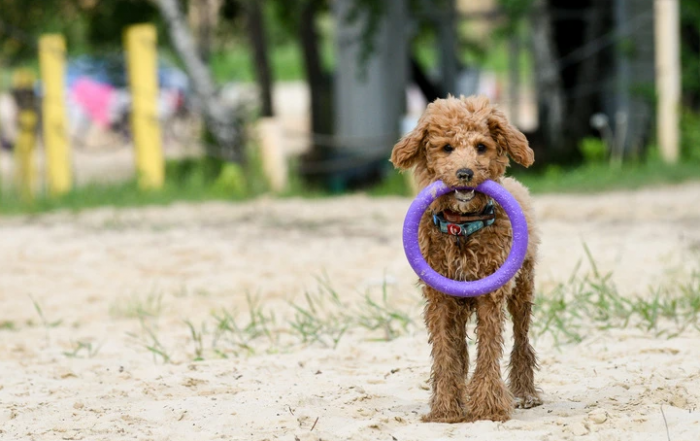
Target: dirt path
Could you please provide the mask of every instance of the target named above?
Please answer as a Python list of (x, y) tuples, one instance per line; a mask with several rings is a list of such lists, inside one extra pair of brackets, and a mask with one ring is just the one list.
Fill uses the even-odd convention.
[[(132, 210), (99, 209), (76, 215), (63, 213), (30, 218), (0, 218), (0, 434), (3, 439), (149, 439), (156, 440), (229, 439), (243, 440), (426, 439), (487, 439), (557, 440), (585, 434), (590, 440), (667, 439), (662, 407), (672, 440), (697, 440), (700, 433), (700, 333), (691, 329), (672, 339), (657, 339), (635, 329), (592, 332), (581, 344), (556, 347), (545, 337), (536, 343), (542, 366), (538, 379), (546, 404), (535, 410), (517, 412), (507, 424), (428, 425), (417, 422), (427, 408), (428, 347), (420, 318), (420, 301), (401, 248), (401, 222), (409, 201), (400, 198), (376, 199), (357, 196), (325, 200), (259, 200), (243, 204), (212, 203)], [(700, 240), (700, 183), (674, 187), (588, 196), (542, 196), (535, 202), (544, 238), (537, 282), (542, 293), (567, 280), (579, 261), (587, 272), (583, 242), (588, 246), (601, 273), (609, 271), (623, 296), (646, 295), (648, 286), (686, 278), (697, 265)], [(265, 311), (277, 312), (276, 328), (284, 328), (281, 318), (292, 311), (288, 302), (303, 302), (304, 291), (317, 292), (319, 277), (326, 278), (354, 313), (366, 307), (362, 293), (378, 294), (386, 280), (392, 304), (410, 314), (416, 321), (398, 340), (379, 342), (363, 330), (349, 329), (335, 350), (319, 344), (304, 345), (286, 330), (275, 347), (255, 339), (251, 348), (214, 342), (222, 309), (247, 311), (246, 293), (259, 297)], [(185, 319), (203, 336), (201, 355)], [(146, 346), (172, 358), (168, 364)]]

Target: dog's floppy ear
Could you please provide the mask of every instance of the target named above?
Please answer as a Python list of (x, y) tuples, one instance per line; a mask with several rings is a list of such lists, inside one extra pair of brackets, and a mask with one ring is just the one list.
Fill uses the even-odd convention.
[(398, 141), (393, 148), (391, 156), (391, 161), (395, 167), (404, 170), (411, 168), (421, 156), (421, 150), (425, 134), (425, 124), (420, 120), (417, 126)]
[(510, 124), (503, 113), (495, 109), (489, 117), (488, 122), (489, 129), (494, 139), (501, 149), (505, 150), (516, 162), (526, 167), (528, 167), (534, 163), (534, 152), (529, 146), (527, 138), (517, 129)]

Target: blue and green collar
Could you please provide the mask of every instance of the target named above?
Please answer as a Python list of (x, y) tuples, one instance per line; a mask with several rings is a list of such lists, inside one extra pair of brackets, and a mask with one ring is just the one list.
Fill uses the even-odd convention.
[(495, 212), (493, 200), (489, 200), (489, 201), (484, 209), (478, 216), (480, 219), (459, 223), (450, 222), (445, 219), (443, 213), (437, 213), (433, 214), (433, 222), (438, 227), (441, 232), (452, 235), (468, 237), (483, 228), (492, 225), (495, 221)]

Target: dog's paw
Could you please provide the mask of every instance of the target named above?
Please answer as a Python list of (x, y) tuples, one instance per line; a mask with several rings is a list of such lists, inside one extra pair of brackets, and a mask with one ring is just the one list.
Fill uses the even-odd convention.
[(514, 403), (516, 408), (521, 409), (528, 409), (539, 406), (543, 403), (541, 399), (536, 395), (528, 395), (520, 397), (515, 397)]
[(510, 419), (510, 411), (486, 411), (478, 410), (470, 412), (468, 416), (464, 421), (469, 422), (484, 421), (505, 422)]
[(487, 420), (503, 422), (509, 420), (513, 405), (513, 397), (510, 391), (499, 377), (485, 377), (473, 377), (469, 385), (469, 395), (470, 399), (468, 407), (469, 421)]
[(467, 418), (464, 412), (431, 412), (426, 414), (421, 417), (422, 422), (429, 423), (447, 423), (452, 424), (467, 421)]

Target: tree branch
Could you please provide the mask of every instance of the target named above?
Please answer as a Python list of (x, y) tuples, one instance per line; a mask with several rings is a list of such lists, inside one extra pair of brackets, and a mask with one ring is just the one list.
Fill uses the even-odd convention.
[(200, 57), (193, 37), (186, 23), (184, 15), (180, 9), (177, 0), (154, 0), (158, 7), (167, 25), (171, 41), (185, 67), (203, 111), (205, 121), (219, 147), (228, 151), (231, 159), (237, 162), (243, 161), (243, 149), (241, 143), (241, 138), (233, 123), (232, 115), (219, 98), (211, 73)]

